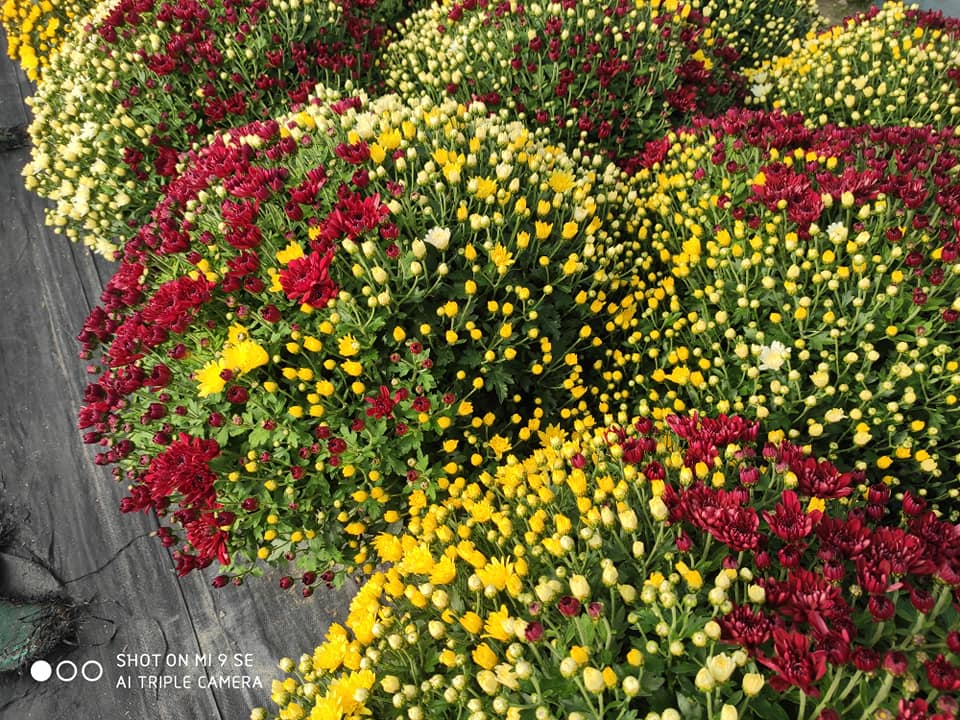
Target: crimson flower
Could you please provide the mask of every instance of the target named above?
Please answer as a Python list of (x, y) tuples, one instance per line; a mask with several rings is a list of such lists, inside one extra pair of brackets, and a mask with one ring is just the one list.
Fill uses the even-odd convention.
[(393, 410), (396, 404), (391, 398), (389, 388), (383, 385), (381, 385), (377, 396), (365, 398), (365, 402), (371, 406), (366, 409), (367, 416), (379, 419), (393, 416)]
[(724, 642), (740, 645), (752, 652), (769, 639), (773, 626), (772, 620), (759, 610), (754, 610), (750, 605), (735, 605), (731, 612), (721, 617), (719, 621), (722, 633), (721, 637)]
[[(679, 516), (738, 552), (757, 548), (760, 542), (759, 517), (754, 507), (745, 507), (744, 503), (749, 499), (749, 494), (742, 488), (727, 491), (720, 489), (709, 488), (701, 483), (696, 483), (679, 497), (679, 505), (676, 509)], [(665, 493), (664, 500), (670, 508), (670, 504)]]
[(291, 261), (279, 274), (280, 285), (289, 299), (318, 308), (325, 308), (328, 301), (336, 296), (338, 288), (329, 275), (329, 270), (334, 254), (332, 249), (322, 254), (316, 251)]
[(176, 492), (183, 496), (185, 503), (197, 505), (211, 505), (216, 494), (213, 486), (216, 475), (210, 470), (209, 462), (220, 454), (220, 448), (216, 441), (192, 437), (181, 433), (177, 439), (162, 453), (153, 458), (144, 477), (144, 482), (155, 501), (169, 497), (172, 493)]
[(834, 465), (828, 461), (820, 461), (805, 454), (802, 449), (792, 444), (785, 443), (774, 449), (778, 464), (785, 466), (797, 476), (799, 494), (806, 497), (816, 497), (824, 499), (835, 499), (845, 497), (852, 493), (854, 481), (859, 479), (859, 473), (840, 473)]
[(841, 621), (850, 616), (850, 610), (838, 586), (822, 577), (819, 573), (802, 568), (791, 569), (786, 581), (768, 580), (766, 588), (768, 603), (779, 610), (782, 614), (799, 622), (808, 622), (818, 634), (826, 635), (828, 631), (827, 622)]
[(773, 630), (774, 654), (772, 658), (758, 652), (757, 661), (777, 673), (768, 680), (770, 685), (776, 692), (782, 692), (794, 686), (799, 688), (809, 697), (819, 697), (820, 691), (813, 685), (825, 675), (827, 665), (826, 654), (823, 650), (810, 650), (810, 637), (801, 633), (789, 631), (776, 626)]
[(202, 561), (215, 559), (222, 565), (227, 565), (230, 561), (227, 546), (228, 533), (220, 527), (229, 524), (225, 518), (217, 516), (211, 513), (202, 514), (196, 521), (185, 524), (187, 539), (198, 552), (198, 558)]
[(581, 603), (575, 598), (571, 596), (565, 596), (558, 602), (557, 607), (560, 613), (566, 617), (575, 617), (581, 612)]
[(952, 692), (960, 690), (960, 669), (955, 666), (942, 654), (938, 654), (936, 658), (928, 661), (924, 664), (926, 672), (927, 678), (931, 686), (938, 690), (948, 692)]
[(796, 542), (809, 535), (822, 516), (822, 511), (814, 510), (808, 513), (804, 511), (795, 492), (791, 490), (787, 490), (782, 493), (781, 502), (776, 505), (773, 513), (764, 510), (763, 516), (773, 533), (781, 539), (787, 542)]

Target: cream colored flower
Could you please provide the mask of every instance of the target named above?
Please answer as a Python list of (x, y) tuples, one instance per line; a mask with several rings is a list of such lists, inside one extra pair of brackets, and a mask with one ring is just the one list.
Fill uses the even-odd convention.
[(759, 370), (780, 370), (790, 357), (791, 349), (787, 347), (780, 341), (774, 341), (769, 345), (765, 345), (761, 347), (759, 354)]

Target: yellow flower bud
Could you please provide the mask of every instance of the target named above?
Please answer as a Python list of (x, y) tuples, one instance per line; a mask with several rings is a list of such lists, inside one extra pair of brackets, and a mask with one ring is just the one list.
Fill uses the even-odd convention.
[(587, 667), (583, 669), (583, 677), (584, 687), (590, 692), (597, 694), (601, 693), (607, 688), (601, 671), (593, 667)]
[(744, 694), (749, 697), (757, 696), (764, 686), (764, 676), (758, 673), (745, 673), (742, 679), (742, 686)]

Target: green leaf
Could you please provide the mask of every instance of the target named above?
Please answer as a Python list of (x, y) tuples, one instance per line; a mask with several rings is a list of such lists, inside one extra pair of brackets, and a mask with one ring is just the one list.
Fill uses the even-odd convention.
[(764, 718), (766, 720), (793, 720), (796, 716), (796, 712), (788, 713), (783, 704), (779, 703), (775, 704), (767, 700), (758, 697), (751, 700), (751, 706), (755, 716)]
[(677, 707), (680, 712), (681, 717), (685, 720), (702, 720), (704, 717), (704, 707), (698, 702), (699, 698), (689, 696), (682, 693), (677, 693)]

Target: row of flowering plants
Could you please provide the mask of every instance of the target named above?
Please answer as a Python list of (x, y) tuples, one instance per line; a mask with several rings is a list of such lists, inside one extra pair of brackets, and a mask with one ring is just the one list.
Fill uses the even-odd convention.
[(630, 169), (644, 142), (697, 112), (714, 111), (736, 102), (745, 83), (733, 67), (740, 53), (716, 38), (708, 19), (692, 5), (670, 0), (581, 0), (527, 4), (513, 0), (466, 0), (429, 6), (414, 14), (400, 28), (400, 38), (388, 48), (383, 59), (387, 87), (405, 94), (453, 97), (465, 103), (477, 98), (491, 106), (503, 106), (569, 148), (614, 159)]
[(580, 375), (607, 350), (600, 337), (609, 312), (598, 299), (616, 242), (605, 230), (607, 207), (618, 207), (618, 175), (572, 161), (560, 148), (539, 142), (522, 124), (500, 121), (478, 105), (336, 95), (322, 92), (297, 113), (227, 132), (189, 158), (147, 223), (124, 248), (122, 262), (80, 335), (99, 376), (87, 388), (80, 421), (86, 441), (102, 447), (99, 458), (131, 487), (123, 511), (156, 511), (167, 520), (160, 534), (182, 573), (217, 562), (226, 567), (218, 585), (264, 562), (298, 561), (309, 586), (338, 562), (341, 573), (370, 536), (399, 521), (407, 503), (427, 502), (442, 479), (499, 458), (534, 435), (544, 418), (578, 406), (587, 390)]
[(694, 413), (596, 429), (579, 424), (572, 437), (555, 428), (541, 433), (542, 447), (523, 459), (510, 455), (491, 476), (450, 479), (432, 504), (412, 508), (403, 534), (382, 534), (375, 539), (376, 562), (385, 563), (358, 591), (344, 625), (332, 624), (323, 643), (297, 660), (280, 661), (287, 677), (274, 683), (272, 697), (280, 719), (357, 717), (454, 718), (720, 718), (956, 718), (960, 680), (958, 618), (960, 575), (960, 527), (943, 521), (914, 495), (893, 506), (889, 486), (874, 477), (857, 478), (811, 456), (778, 433), (760, 440), (757, 423), (733, 416), (706, 417)]
[(389, 40), (389, 31), (407, 8), (402, 0), (316, 2), (309, 0), (254, 0), (201, 2), (194, 0), (105, 0), (92, 11), (51, 57), (35, 94), (28, 101), (34, 117), (29, 129), (33, 160), (23, 169), (27, 187), (50, 201), (46, 223), (72, 240), (80, 240), (111, 260), (121, 245), (136, 232), (160, 198), (163, 187), (177, 175), (180, 154), (205, 143), (209, 133), (280, 115), (294, 102), (304, 102), (317, 83), (363, 87), (377, 85), (378, 55)]
[(794, 41), (788, 52), (770, 54), (756, 67), (746, 71), (750, 88), (744, 100), (747, 105), (803, 113), (808, 119), (808, 124), (933, 126), (939, 128), (957, 125), (960, 109), (960, 19), (896, 2), (885, 2), (881, 8), (875, 5), (822, 32), (809, 33), (803, 41)]
[(707, 411), (748, 412), (848, 470), (882, 471), (886, 481), (925, 495), (955, 517), (959, 507), (956, 479), (960, 460), (958, 397), (960, 370), (955, 351), (960, 341), (960, 203), (960, 136), (951, 128), (805, 128), (803, 116), (738, 110), (716, 119), (699, 121), (647, 147), (646, 167), (632, 179), (639, 191), (628, 196), (644, 208), (632, 231), (648, 239), (647, 252), (664, 264), (661, 293), (647, 292), (631, 346), (642, 359), (624, 370), (635, 402), (678, 402)]
[(375, 717), (536, 719), (941, 718), (957, 716), (960, 684), (957, 390), (958, 234), (956, 27), (942, 16), (889, 5), (821, 35), (810, 1), (601, 0), (436, 2), (400, 22), (417, 4), (392, 0), (107, 0), (47, 60), (34, 106), (33, 159), (25, 171), (28, 186), (53, 201), (48, 222), (120, 263), (79, 335), (91, 375), (79, 419), (85, 438), (128, 490), (122, 511), (156, 513), (179, 574), (210, 568), (217, 588), (279, 565), (282, 585), (310, 595), (318, 585), (364, 576), (349, 614), (312, 654), (280, 663), (287, 677), (272, 688), (280, 720)]

